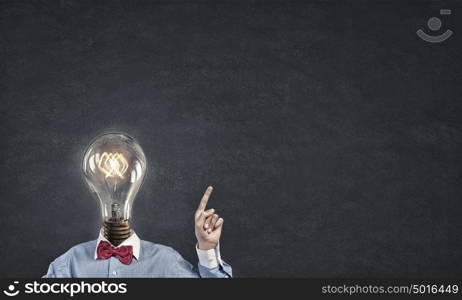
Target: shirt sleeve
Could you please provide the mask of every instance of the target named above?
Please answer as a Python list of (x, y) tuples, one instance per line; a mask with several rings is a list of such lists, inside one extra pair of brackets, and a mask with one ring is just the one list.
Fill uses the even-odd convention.
[(67, 257), (61, 256), (54, 261), (50, 264), (47, 273), (41, 278), (70, 278), (72, 277), (68, 266)]
[(230, 265), (225, 262), (221, 259), (220, 247), (219, 243), (216, 248), (208, 250), (203, 250), (199, 249), (196, 244), (196, 251), (198, 256), (199, 262), (198, 267), (200, 276), (204, 278), (228, 278), (232, 277), (232, 269)]
[[(174, 275), (171, 277), (188, 278), (195, 278), (199, 277), (204, 278), (228, 278), (232, 277), (232, 269), (230, 265), (220, 259), (222, 258), (220, 256), (219, 260), (216, 256), (218, 252), (213, 251), (219, 251), (219, 248), (218, 248), (203, 252), (198, 252), (198, 256), (200, 256), (202, 261), (198, 265), (198, 271), (195, 270), (191, 264), (184, 259), (181, 255), (176, 252), (176, 259)], [(214, 267), (213, 263), (219, 263)], [(207, 264), (207, 266), (202, 265), (202, 263)], [(215, 262), (214, 260), (214, 256), (215, 255)]]

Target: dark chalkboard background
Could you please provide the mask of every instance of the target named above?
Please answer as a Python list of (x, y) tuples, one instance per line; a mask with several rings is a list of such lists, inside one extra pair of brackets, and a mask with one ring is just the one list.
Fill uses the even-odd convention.
[[(88, 191), (81, 174), (81, 158), (86, 145), (98, 134), (119, 129), (137, 138), (147, 154), (149, 172), (134, 205), (134, 227), (141, 238), (173, 247), (195, 264), (193, 214), (204, 189), (209, 183), (217, 188), (209, 204), (225, 218), (222, 248), (224, 258), (233, 265), (236, 276), (462, 276), (462, 77), (461, 68), (462, 1), (294, 1), (290, 2), (144, 1), (75, 1), (0, 1), (1, 176), (0, 215), (0, 276), (42, 276), (51, 261), (73, 245), (96, 238), (100, 220), (99, 207)], [(453, 29), (454, 35), (442, 44), (429, 44), (419, 39), (415, 32), (433, 16), (442, 17), (444, 30)], [(439, 16), (440, 8), (452, 8), (452, 16)]]

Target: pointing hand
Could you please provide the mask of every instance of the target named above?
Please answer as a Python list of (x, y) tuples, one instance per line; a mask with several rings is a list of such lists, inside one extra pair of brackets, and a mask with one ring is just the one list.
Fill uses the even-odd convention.
[(208, 201), (213, 190), (213, 187), (209, 186), (206, 190), (195, 213), (195, 233), (198, 243), (198, 248), (202, 250), (207, 250), (216, 248), (218, 244), (221, 234), (224, 220), (218, 216), (213, 208), (211, 209), (205, 210)]

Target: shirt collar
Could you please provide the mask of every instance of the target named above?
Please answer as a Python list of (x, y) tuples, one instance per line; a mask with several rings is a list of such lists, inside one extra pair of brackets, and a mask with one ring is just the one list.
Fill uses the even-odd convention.
[[(116, 247), (125, 246), (132, 246), (133, 254), (133, 255), (138, 261), (140, 254), (140, 240), (136, 233), (133, 230), (132, 233), (129, 238), (128, 238), (124, 241), (118, 246)], [(101, 240), (109, 243), (111, 246), (115, 248), (104, 236), (103, 234), (103, 230), (101, 229), (97, 240), (95, 249), (94, 258), (96, 260), (98, 256), (97, 255), (97, 248)]]

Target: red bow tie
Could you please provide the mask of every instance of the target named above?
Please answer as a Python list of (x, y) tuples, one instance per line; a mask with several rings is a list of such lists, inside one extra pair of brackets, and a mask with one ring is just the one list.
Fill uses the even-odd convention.
[(127, 265), (131, 263), (133, 257), (133, 253), (132, 246), (121, 246), (117, 248), (113, 248), (109, 243), (101, 240), (97, 248), (97, 258), (100, 259), (107, 259), (112, 256), (116, 256), (119, 260), (122, 263)]

